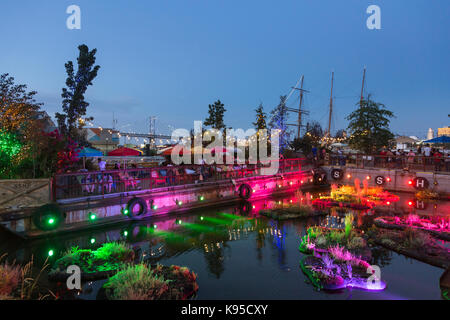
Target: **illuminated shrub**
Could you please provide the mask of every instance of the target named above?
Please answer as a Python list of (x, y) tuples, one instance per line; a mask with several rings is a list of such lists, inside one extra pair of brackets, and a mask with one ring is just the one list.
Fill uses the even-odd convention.
[(156, 300), (169, 290), (169, 282), (162, 277), (157, 275), (146, 265), (140, 264), (141, 265), (130, 266), (119, 272), (114, 276), (110, 278), (104, 286), (105, 289), (110, 290), (109, 299), (114, 300)]
[[(134, 257), (134, 251), (128, 246), (126, 244), (113, 242), (104, 244), (96, 250), (84, 249), (79, 249), (78, 247), (74, 247), (67, 251), (64, 256), (56, 261), (54, 267), (50, 273), (50, 278), (57, 277), (53, 280), (57, 280), (61, 277), (65, 277), (68, 275), (65, 272), (66, 268), (71, 265), (76, 265), (80, 267), (83, 273), (97, 274), (96, 277), (101, 278), (112, 272), (121, 268), (125, 264), (133, 261)], [(103, 275), (102, 272), (108, 273)]]
[(93, 252), (95, 260), (107, 260), (128, 261), (134, 259), (134, 251), (127, 245), (123, 243), (112, 242), (110, 243), (105, 243), (99, 248)]
[(366, 245), (366, 241), (361, 237), (354, 237), (349, 241), (348, 248), (351, 249), (360, 249), (365, 247)]
[(151, 266), (144, 264), (138, 264), (140, 265), (128, 266), (109, 279), (103, 287), (109, 300), (165, 300), (169, 299), (182, 300), (189, 298), (198, 290), (198, 286), (196, 282), (197, 275), (187, 268), (173, 265), (169, 267), (161, 265)]

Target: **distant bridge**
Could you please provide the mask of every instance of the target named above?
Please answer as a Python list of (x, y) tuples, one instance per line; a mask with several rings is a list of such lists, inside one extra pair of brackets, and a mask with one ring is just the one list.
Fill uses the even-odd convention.
[(171, 136), (167, 135), (154, 134), (134, 133), (120, 132), (120, 135), (123, 136), (141, 138), (146, 138), (150, 140), (157, 139), (166, 139), (171, 140), (172, 138)]

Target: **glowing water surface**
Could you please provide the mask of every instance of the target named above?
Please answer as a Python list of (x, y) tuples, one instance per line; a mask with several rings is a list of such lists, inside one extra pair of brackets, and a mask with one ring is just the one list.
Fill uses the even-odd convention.
[[(142, 258), (150, 262), (168, 265), (174, 264), (188, 267), (198, 274), (199, 290), (196, 299), (440, 299), (439, 278), (444, 270), (403, 256), (385, 249), (377, 247), (373, 249), (373, 259), (370, 263), (380, 266), (382, 279), (387, 283), (387, 289), (381, 292), (369, 292), (356, 289), (349, 289), (336, 293), (332, 293), (315, 290), (299, 267), (299, 261), (302, 256), (298, 249), (300, 238), (309, 226), (320, 224), (336, 227), (342, 227), (343, 215), (333, 210), (328, 216), (320, 218), (300, 219), (278, 222), (259, 215), (259, 210), (276, 205), (288, 205), (297, 203), (297, 199), (292, 196), (284, 198), (257, 201), (246, 205), (238, 204), (230, 207), (210, 209), (122, 225), (111, 229), (69, 234), (63, 237), (29, 242), (21, 241), (0, 230), (0, 254), (7, 252), (11, 258), (21, 262), (28, 262), (33, 254), (36, 265), (41, 265), (46, 258), (52, 263), (74, 245), (83, 248), (95, 248), (107, 241), (126, 241), (134, 247)], [(369, 227), (374, 216), (366, 212), (358, 212), (354, 223), (361, 228)], [(91, 287), (80, 298), (95, 299), (97, 290), (104, 282), (100, 281), (86, 286)], [(409, 196), (403, 196), (400, 201), (407, 201)]]

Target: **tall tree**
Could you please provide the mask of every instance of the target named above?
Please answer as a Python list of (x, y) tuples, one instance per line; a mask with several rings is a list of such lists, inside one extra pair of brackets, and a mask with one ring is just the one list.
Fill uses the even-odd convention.
[(313, 146), (318, 146), (323, 135), (323, 130), (319, 122), (315, 121), (306, 123), (306, 132), (303, 137), (299, 138), (295, 138), (290, 144), (291, 148), (297, 151), (299, 150), (303, 152), (304, 155), (308, 155), (312, 150)]
[(290, 133), (287, 128), (288, 112), (286, 104), (287, 96), (280, 96), (280, 101), (277, 107), (270, 112), (271, 118), (269, 123), (269, 127), (273, 130), (279, 130), (279, 136), (280, 152), (283, 152), (287, 146), (288, 141)]
[(28, 168), (32, 170), (33, 162), (33, 158), (38, 150), (34, 146), (35, 138), (39, 136), (42, 129), (42, 125), (38, 118), (39, 110), (42, 103), (37, 103), (33, 97), (38, 93), (35, 91), (27, 91), (27, 86), (23, 84), (15, 84), (14, 78), (5, 73), (0, 76), (0, 178), (7, 178), (22, 177), (31, 178), (32, 176), (26, 176)]
[(262, 103), (261, 103), (257, 109), (255, 109), (256, 115), (256, 122), (253, 122), (253, 126), (254, 125), (256, 130), (260, 130), (268, 128), (267, 127), (266, 121), (267, 117), (266, 113), (264, 111)]
[(226, 110), (223, 103), (219, 100), (217, 100), (212, 106), (211, 103), (208, 107), (208, 118), (204, 120), (204, 125), (206, 126), (210, 126), (215, 129), (220, 130), (227, 128), (224, 122), (224, 114)]
[(42, 104), (35, 101), (34, 96), (38, 93), (35, 91), (27, 91), (27, 86), (23, 84), (18, 85), (14, 83), (14, 78), (10, 77), (8, 73), (0, 75), (0, 130), (6, 132), (23, 135), (25, 138), (32, 124), (31, 120), (36, 114)]
[(335, 137), (335, 138), (340, 139), (345, 139), (347, 134), (346, 135), (346, 131), (344, 129), (340, 129), (336, 132)]
[(55, 116), (56, 116), (59, 128), (62, 134), (67, 134), (71, 137), (78, 140), (79, 138), (79, 131), (83, 126), (82, 117), (86, 115), (86, 111), (89, 103), (85, 101), (85, 92), (97, 75), (100, 66), (94, 66), (96, 59), (95, 55), (97, 51), (96, 49), (89, 51), (89, 47), (83, 44), (78, 47), (79, 51), (79, 55), (77, 59), (78, 70), (75, 73), (73, 61), (68, 61), (65, 65), (67, 74), (66, 87), (62, 89), (62, 108), (64, 113), (56, 113)]
[(389, 129), (390, 118), (394, 117), (394, 113), (390, 111), (382, 104), (371, 100), (370, 94), (367, 99), (356, 105), (361, 105), (346, 118), (350, 121), (348, 126), (349, 138), (349, 145), (353, 148), (368, 153), (375, 151), (388, 144), (391, 139), (393, 139), (394, 135)]
[(324, 133), (322, 127), (319, 122), (315, 121), (311, 121), (313, 122), (308, 122), (306, 128), (306, 135), (309, 136), (310, 140), (315, 144), (319, 143), (320, 139), (323, 137)]

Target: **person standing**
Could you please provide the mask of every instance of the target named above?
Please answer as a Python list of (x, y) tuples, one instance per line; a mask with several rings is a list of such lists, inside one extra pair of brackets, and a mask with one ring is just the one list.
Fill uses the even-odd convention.
[(437, 148), (433, 154), (435, 169), (435, 171), (440, 171), (441, 169), (442, 160), (442, 156), (438, 149)]
[(412, 149), (411, 149), (407, 155), (407, 168), (409, 171), (412, 167), (414, 163), (415, 154)]
[(101, 173), (100, 173), (97, 175), (98, 189), (100, 193), (103, 193), (103, 186), (107, 179), (107, 176), (104, 176), (103, 171), (105, 171), (106, 167), (106, 162), (101, 159), (103, 158), (98, 158), (98, 166)]
[(98, 162), (99, 170), (101, 171), (105, 171), (106, 167), (106, 162), (101, 159), (103, 158), (98, 158)]
[(431, 164), (430, 160), (431, 152), (432, 151), (429, 145), (427, 143), (423, 149), (423, 154), (425, 158), (425, 163), (426, 165)]

